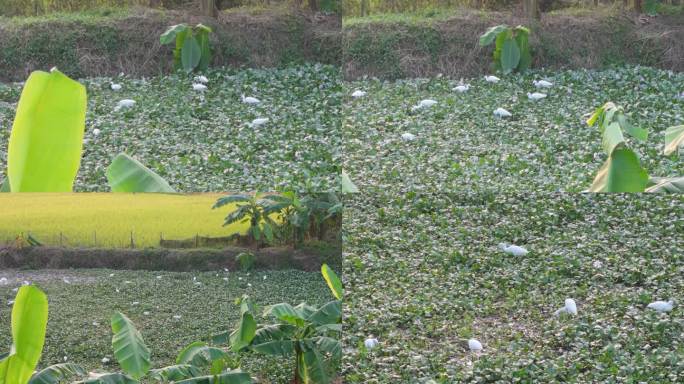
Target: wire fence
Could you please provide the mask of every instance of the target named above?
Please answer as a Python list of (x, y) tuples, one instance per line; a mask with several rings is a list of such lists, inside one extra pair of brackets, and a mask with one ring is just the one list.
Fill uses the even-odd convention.
[(103, 234), (96, 231), (71, 234), (60, 232), (46, 234), (27, 232), (20, 233), (13, 237), (6, 235), (0, 238), (0, 244), (7, 246), (20, 247), (34, 245), (86, 248), (105, 248), (140, 249), (153, 247), (176, 248), (199, 248), (228, 246), (240, 244), (243, 237), (238, 234), (221, 237), (210, 237), (198, 233), (193, 236), (180, 239), (166, 238), (164, 233), (153, 234), (130, 231), (126, 233), (113, 234), (111, 233)]

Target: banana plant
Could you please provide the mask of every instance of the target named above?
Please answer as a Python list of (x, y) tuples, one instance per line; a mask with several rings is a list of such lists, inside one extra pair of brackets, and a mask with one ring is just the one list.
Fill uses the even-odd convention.
[[(28, 78), (20, 96), (8, 146), (7, 178), (0, 182), (0, 192), (71, 192), (80, 164), (85, 126), (87, 92), (83, 85), (53, 68), (50, 72), (35, 71)], [(110, 186), (114, 192), (175, 192), (165, 180), (136, 160), (123, 153), (116, 156), (106, 172)]]
[(258, 192), (250, 194), (233, 194), (219, 198), (211, 209), (219, 208), (228, 204), (237, 203), (235, 210), (231, 211), (225, 219), (223, 227), (238, 222), (249, 223), (247, 235), (253, 240), (258, 250), (265, 243), (273, 243), (274, 239), (274, 232), (278, 226), (271, 216), (277, 213), (278, 209), (267, 197), (273, 194), (262, 194)]
[(196, 69), (202, 70), (206, 70), (211, 60), (211, 49), (209, 45), (209, 35), (212, 31), (210, 28), (202, 24), (198, 24), (193, 28), (184, 23), (171, 26), (160, 36), (160, 43), (163, 45), (175, 43), (175, 47), (173, 52), (174, 62), (174, 66), (176, 70), (182, 69), (189, 74)]
[(489, 28), (479, 39), (479, 45), (484, 47), (494, 43), (495, 47), (493, 54), (493, 62), (495, 69), (507, 74), (515, 70), (522, 72), (528, 69), (532, 62), (532, 58), (529, 46), (529, 38), (530, 30), (522, 25), (512, 28), (507, 25), (503, 24)]
[[(117, 312), (111, 317), (111, 325), (113, 333), (112, 344), (114, 356), (123, 372), (103, 373), (88, 373), (81, 367), (75, 364), (58, 364), (50, 366), (32, 376), (28, 384), (54, 384), (61, 383), (72, 377), (81, 378), (74, 384), (139, 384), (141, 379), (151, 379), (161, 382), (171, 382), (189, 384), (214, 383), (229, 384), (248, 384), (253, 383), (250, 375), (238, 369), (230, 369), (231, 361), (226, 353), (217, 348), (209, 347), (202, 343), (192, 343), (181, 351), (177, 357), (176, 364), (158, 369), (151, 369), (151, 354), (149, 349), (146, 345), (141, 334), (130, 319), (121, 313)], [(26, 381), (17, 381), (10, 384), (25, 384)]]
[[(608, 158), (599, 170), (588, 192), (659, 192), (684, 193), (684, 177), (661, 178), (649, 176), (647, 170), (642, 167), (638, 156), (628, 145), (625, 134), (644, 142), (648, 140), (648, 132), (644, 129), (636, 127), (629, 123), (622, 107), (618, 106), (610, 101), (596, 109), (586, 122), (590, 126), (598, 125), (602, 136), (602, 146)], [(664, 153), (668, 155), (674, 153), (684, 140), (684, 129), (680, 126), (667, 128), (665, 136), (665, 146)]]
[(358, 193), (359, 191), (358, 187), (354, 184), (348, 174), (344, 171), (342, 171), (341, 174), (341, 191), (343, 194), (352, 193)]
[[(241, 301), (241, 320), (237, 328), (228, 336), (232, 350), (237, 352), (250, 351), (267, 355), (295, 358), (294, 383), (301, 384), (324, 384), (332, 382), (336, 365), (340, 361), (342, 353), (342, 345), (338, 338), (342, 330), (342, 300), (343, 294), (341, 281), (325, 263), (322, 267), (322, 273), (335, 299), (317, 308), (304, 303), (294, 306), (287, 303), (279, 303), (266, 308), (262, 316), (266, 320), (275, 320), (275, 323), (257, 324), (254, 313), (256, 308), (246, 296)], [(215, 341), (226, 340), (226, 333), (214, 337)]]
[(35, 286), (30, 285), (21, 287), (18, 291), (12, 308), (11, 319), (11, 331), (13, 343), (9, 353), (3, 355), (0, 361), (0, 384), (26, 384), (31, 377), (40, 359), (44, 343), (48, 316), (48, 302), (45, 293)]

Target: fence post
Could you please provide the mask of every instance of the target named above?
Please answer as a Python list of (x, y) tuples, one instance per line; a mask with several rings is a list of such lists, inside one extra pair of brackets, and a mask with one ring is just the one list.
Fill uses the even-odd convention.
[(198, 248), (199, 246), (199, 236), (197, 233), (196, 235), (195, 248)]
[(135, 248), (133, 235), (133, 231), (131, 231), (130, 234), (130, 245), (132, 249)]
[(96, 229), (94, 232), (94, 244), (96, 248), (97, 246), (97, 238)]
[(63, 247), (63, 234), (60, 230), (60, 247)]

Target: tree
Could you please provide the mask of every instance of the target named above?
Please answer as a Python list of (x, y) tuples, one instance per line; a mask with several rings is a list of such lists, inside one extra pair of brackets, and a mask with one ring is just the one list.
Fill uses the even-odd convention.
[(534, 19), (539, 20), (540, 18), (539, 5), (539, 1), (537, 0), (523, 0), (523, 9), (526, 17), (530, 19)]
[(218, 7), (216, 3), (216, 0), (200, 0), (200, 7), (202, 15), (211, 17), (215, 17), (214, 18), (218, 16)]
[(314, 12), (319, 10), (319, 7), (318, 0), (308, 0), (309, 8), (312, 10), (310, 11), (314, 11)]

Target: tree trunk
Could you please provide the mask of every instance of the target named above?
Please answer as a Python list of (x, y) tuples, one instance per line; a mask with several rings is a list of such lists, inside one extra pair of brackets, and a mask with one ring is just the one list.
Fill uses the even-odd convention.
[(217, 9), (216, 5), (215, 0), (200, 0), (200, 7), (202, 15), (216, 18), (218, 15)]
[(318, 0), (308, 0), (310, 10), (314, 12), (318, 11), (319, 9), (318, 4)]
[(635, 0), (634, 2), (634, 6), (635, 10), (637, 13), (641, 13), (643, 12), (642, 5), (642, 0)]
[(368, 9), (368, 0), (361, 0), (361, 5), (360, 14), (362, 17), (367, 16), (369, 10)]
[(539, 4), (539, 0), (523, 0), (523, 7), (525, 15), (528, 19), (540, 20)]
[(161, 0), (149, 0), (149, 7), (154, 8), (159, 8), (161, 5)]

